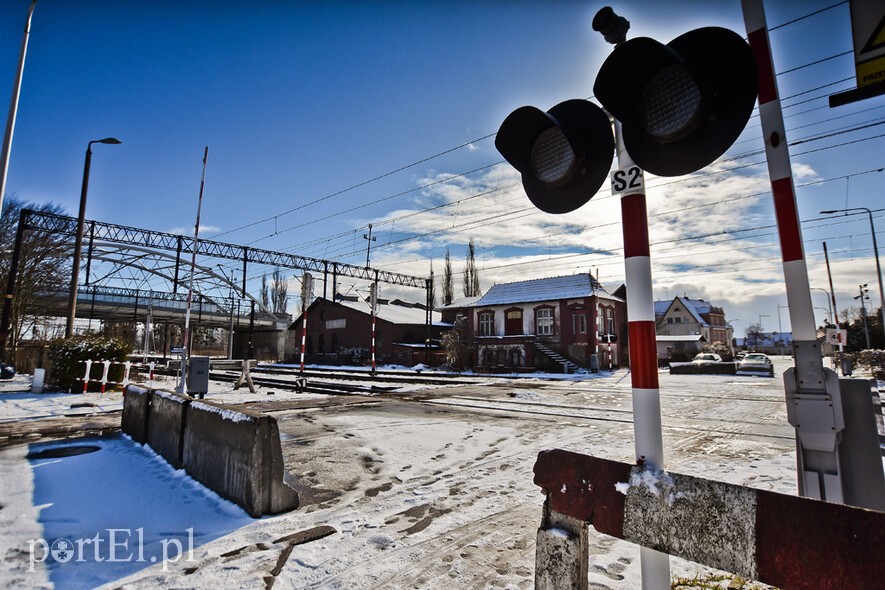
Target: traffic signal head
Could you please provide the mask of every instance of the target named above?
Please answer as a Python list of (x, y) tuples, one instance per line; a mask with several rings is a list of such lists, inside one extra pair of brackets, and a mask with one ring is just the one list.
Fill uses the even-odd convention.
[(609, 117), (602, 109), (585, 100), (575, 99), (563, 102), (544, 112), (534, 107), (524, 106), (512, 112), (503, 122), (496, 136), (495, 145), (504, 158), (520, 172), (526, 193), (532, 203), (542, 211), (559, 214), (573, 211), (587, 202), (599, 189), (607, 177), (613, 157), (614, 143)]
[(595, 97), (611, 115), (622, 123), (625, 147), (635, 163), (645, 170), (660, 176), (677, 176), (695, 171), (711, 163), (729, 148), (740, 134), (749, 118), (756, 98), (757, 78), (755, 59), (747, 43), (737, 33), (718, 27), (705, 27), (683, 34), (666, 45), (649, 38), (635, 38), (618, 45), (603, 64), (594, 84)]

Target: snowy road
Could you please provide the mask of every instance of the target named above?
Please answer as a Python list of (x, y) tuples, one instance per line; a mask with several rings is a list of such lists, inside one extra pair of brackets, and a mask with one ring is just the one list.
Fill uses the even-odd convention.
[[(533, 587), (534, 541), (544, 497), (532, 482), (532, 467), (539, 450), (557, 447), (621, 461), (633, 461), (630, 375), (624, 371), (581, 381), (509, 380), (492, 379), (482, 384), (432, 388), (401, 395), (346, 399), (335, 405), (305, 402), (304, 407), (273, 412), (279, 423), (287, 470), (297, 477), (302, 507), (288, 514), (258, 520), (199, 547), (193, 560), (171, 564), (169, 573), (153, 566), (107, 584), (108, 588), (200, 587), (369, 589), (374, 588), (529, 588)], [(675, 376), (660, 374), (666, 467), (673, 471), (792, 494), (796, 489), (793, 429), (787, 424), (781, 379), (728, 376)], [(632, 589), (639, 586), (638, 547), (591, 531), (590, 588)], [(276, 541), (323, 524), (337, 531), (325, 538), (294, 545)], [(673, 559), (673, 575), (692, 576), (705, 570), (701, 566)], [(776, 359), (776, 375), (788, 366), (789, 359)], [(12, 469), (6, 456), (2, 467)]]

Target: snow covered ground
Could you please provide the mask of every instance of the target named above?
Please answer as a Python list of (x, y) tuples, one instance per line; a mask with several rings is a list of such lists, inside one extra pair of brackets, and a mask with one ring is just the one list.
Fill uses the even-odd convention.
[[(41, 441), (0, 450), (0, 583), (3, 587), (210, 588), (533, 588), (534, 545), (543, 496), (532, 482), (532, 466), (540, 449), (563, 448), (619, 461), (633, 461), (630, 374), (620, 371), (555, 380), (487, 378), (472, 385), (414, 388), (405, 394), (347, 398), (338, 404), (319, 406), (324, 397), (275, 392), (273, 399), (305, 399), (304, 407), (272, 412), (279, 423), (287, 471), (296, 476), (302, 507), (284, 515), (253, 519), (124, 436), (62, 443), (99, 446), (94, 453), (29, 461), (26, 455), (59, 445)], [(796, 490), (793, 430), (787, 423), (781, 379), (734, 376), (675, 376), (660, 374), (666, 467), (673, 471), (791, 494)], [(29, 395), (27, 378), (19, 376), (12, 382), (0, 382), (0, 422), (120, 408), (119, 394)], [(594, 532), (591, 527), (590, 587), (596, 590), (639, 588), (639, 547)], [(257, 394), (230, 392), (229, 385), (213, 383), (208, 399), (242, 403), (272, 399), (260, 388)], [(51, 549), (59, 538), (70, 541), (73, 556), (66, 562), (46, 556), (39, 539)], [(697, 564), (671, 559), (672, 575), (689, 577), (709, 571)], [(790, 358), (775, 358), (777, 375), (789, 366)]]

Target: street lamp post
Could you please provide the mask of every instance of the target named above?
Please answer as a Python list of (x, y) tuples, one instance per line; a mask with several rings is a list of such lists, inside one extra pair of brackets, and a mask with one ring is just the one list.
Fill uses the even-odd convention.
[(832, 298), (829, 291), (823, 288), (817, 288), (813, 287), (809, 290), (816, 290), (824, 292), (827, 296), (828, 310), (828, 315), (829, 321), (835, 324), (835, 318), (833, 314), (833, 309), (831, 301)]
[(819, 309), (823, 311), (825, 315), (825, 322), (830, 325), (830, 312), (828, 308), (824, 308), (820, 306), (815, 306), (814, 309)]
[(854, 297), (854, 299), (860, 299), (861, 313), (864, 329), (866, 341), (866, 348), (870, 349), (870, 340), (866, 310), (864, 300), (869, 300), (867, 284), (859, 285), (859, 295)]
[[(735, 319), (726, 319), (726, 326), (730, 333), (729, 345), (732, 350), (732, 354), (736, 353), (735, 352), (735, 346), (734, 348), (735, 341), (734, 328), (731, 323), (741, 321), (737, 318)], [(746, 340), (744, 344), (746, 345)]]
[(79, 270), (83, 237), (88, 184), (92, 152), (91, 147), (93, 143), (118, 144), (123, 143), (115, 138), (109, 137), (99, 140), (93, 140), (88, 143), (85, 159), (83, 179), (79, 207), (73, 261), (72, 275), (69, 293), (68, 311), (65, 334), (65, 338), (70, 338), (73, 333), (73, 326), (76, 315), (76, 304), (78, 289)]
[(759, 336), (763, 332), (763, 328), (762, 319), (765, 317), (770, 317), (770, 314), (759, 314), (759, 330), (756, 335), (754, 352), (758, 352)]
[(781, 309), (785, 309), (789, 310), (789, 305), (778, 305), (778, 332), (780, 336), (779, 347), (780, 351), (780, 355), (783, 356), (783, 332), (781, 322)]
[(850, 212), (857, 212), (864, 211), (868, 214), (871, 229), (872, 241), (875, 261), (876, 265), (878, 282), (880, 297), (880, 309), (883, 314), (882, 329), (885, 335), (885, 289), (883, 289), (883, 281), (877, 245), (876, 232), (873, 220), (872, 211), (864, 207), (856, 207), (837, 210), (829, 210), (821, 211), (820, 214), (832, 214), (842, 212), (847, 216)]

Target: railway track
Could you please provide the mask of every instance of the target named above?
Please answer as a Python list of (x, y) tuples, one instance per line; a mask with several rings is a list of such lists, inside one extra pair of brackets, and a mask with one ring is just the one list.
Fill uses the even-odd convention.
[[(285, 379), (253, 375), (252, 380), (255, 385), (289, 391), (304, 393), (313, 393), (337, 395), (377, 395), (395, 391), (399, 388), (395, 386), (383, 386), (372, 384), (363, 385), (334, 382), (327, 382), (309, 378), (304, 381), (300, 381), (293, 379)], [(239, 377), (239, 373), (231, 372), (210, 372), (210, 380), (229, 382), (236, 382)]]
[(367, 371), (340, 369), (308, 369), (301, 373), (300, 369), (293, 367), (267, 366), (259, 366), (251, 370), (253, 376), (259, 374), (303, 376), (309, 379), (342, 380), (351, 381), (369, 381), (373, 383), (390, 383), (405, 384), (438, 385), (475, 384), (481, 381), (456, 374), (434, 372), (432, 376), (424, 375), (418, 372), (413, 373), (405, 373), (401, 371), (376, 371), (374, 375)]

